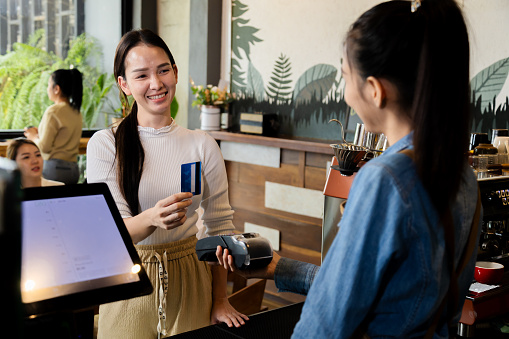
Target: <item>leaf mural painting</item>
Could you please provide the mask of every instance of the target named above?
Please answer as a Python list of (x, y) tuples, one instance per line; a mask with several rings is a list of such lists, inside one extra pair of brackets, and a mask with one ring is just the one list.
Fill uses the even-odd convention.
[(277, 102), (283, 100), (287, 100), (291, 98), (292, 91), (289, 85), (292, 81), (288, 78), (291, 76), (291, 64), (288, 57), (282, 54), (281, 54), (276, 63), (269, 82), (267, 90), (267, 94), (273, 101)]
[(245, 91), (250, 89), (248, 83), (249, 79), (245, 79), (246, 75), (243, 69), (243, 66), (240, 61), (246, 58), (250, 63), (250, 51), (251, 45), (255, 45), (255, 43), (263, 41), (255, 35), (260, 29), (248, 25), (249, 20), (241, 17), (248, 11), (249, 7), (238, 0), (234, 0), (232, 3), (232, 56), (231, 60), (232, 64), (232, 76), (231, 80), (232, 86), (232, 91), (238, 94), (247, 92)]
[(254, 97), (256, 101), (260, 102), (264, 100), (264, 96), (265, 92), (263, 79), (260, 73), (250, 61), (249, 64), (247, 78), (246, 92)]
[(246, 84), (245, 75), (238, 60), (234, 58), (231, 59), (232, 76), (231, 78), (232, 84), (236, 90), (241, 92), (245, 91)]
[(232, 2), (232, 32), (236, 32), (232, 37), (232, 50), (235, 56), (240, 59), (242, 58), (240, 50), (244, 50), (246, 56), (249, 61), (250, 58), (250, 45), (253, 45), (257, 42), (261, 42), (262, 40), (254, 35), (259, 31), (259, 29), (248, 25), (249, 20), (240, 17), (248, 11), (248, 6), (237, 0)]
[(499, 95), (506, 81), (509, 71), (509, 58), (505, 58), (494, 63), (480, 72), (471, 80), (472, 102), (476, 102), (479, 97), (482, 97), (481, 104), (481, 114), (485, 111), (493, 101), (494, 98)]
[(333, 86), (338, 71), (337, 68), (331, 65), (323, 64), (318, 64), (305, 71), (298, 79), (295, 86), (293, 95), (295, 107), (305, 102), (309, 102), (313, 97), (318, 100), (323, 99)]

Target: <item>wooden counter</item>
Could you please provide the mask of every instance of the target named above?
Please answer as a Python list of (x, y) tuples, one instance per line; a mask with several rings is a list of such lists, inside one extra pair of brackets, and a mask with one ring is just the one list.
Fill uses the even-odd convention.
[(283, 149), (325, 154), (334, 155), (333, 151), (328, 142), (322, 142), (310, 141), (299, 139), (293, 139), (270, 137), (237, 133), (233, 133), (221, 131), (208, 131), (208, 133), (218, 141), (228, 141), (252, 144), (265, 146), (278, 147)]
[[(80, 141), (79, 154), (86, 154), (86, 149), (88, 141), (91, 138), (81, 138)], [(0, 142), (0, 156), (2, 157), (6, 157), (7, 149), (9, 142), (10, 141), (4, 141)]]
[[(326, 179), (328, 162), (332, 161), (333, 151), (328, 142), (322, 142), (277, 138), (210, 130), (209, 134), (217, 140), (219, 144), (226, 142), (246, 144), (246, 150), (255, 145), (271, 148), (272, 153), (276, 147), (280, 149), (280, 164), (275, 167), (260, 165), (233, 160), (225, 160), (228, 178), (230, 203), (235, 212), (233, 216), (233, 221), (237, 231), (244, 232), (245, 224), (253, 224), (265, 227), (279, 232), (279, 255), (319, 265), (321, 261), (321, 248), (323, 205), (320, 217), (301, 214), (294, 209), (292, 211), (277, 209), (270, 205), (270, 197), (266, 196), (266, 191), (272, 187), (276, 186), (278, 191), (270, 191), (282, 197), (280, 200), (303, 200), (297, 207), (304, 210), (311, 199), (318, 205), (318, 198), (323, 196)], [(289, 293), (278, 293), (273, 281), (268, 280), (266, 287), (266, 298), (268, 296), (281, 304), (288, 304), (304, 300), (304, 297)]]

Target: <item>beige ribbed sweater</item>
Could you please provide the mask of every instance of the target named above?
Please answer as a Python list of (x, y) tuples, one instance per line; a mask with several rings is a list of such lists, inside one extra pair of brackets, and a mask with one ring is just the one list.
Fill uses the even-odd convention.
[(38, 128), (39, 138), (37, 142), (44, 160), (55, 159), (59, 159), (76, 163), (79, 150), (80, 140), (82, 133), (82, 115), (77, 111), (72, 108), (69, 104), (64, 102), (55, 104), (47, 108), (42, 118)]
[[(164, 230), (159, 228), (138, 245), (150, 245), (166, 243), (188, 238), (197, 234), (198, 230), (196, 224), (198, 217), (197, 209), (201, 206), (204, 211), (202, 219), (208, 235), (218, 235), (232, 232), (234, 228), (232, 221), (234, 213), (229, 203), (227, 177), (223, 158), (216, 141), (203, 131), (197, 130), (192, 131), (179, 126), (173, 122), (172, 126), (167, 126), (157, 130), (151, 128), (138, 126), (138, 130), (145, 152), (145, 162), (139, 190), (140, 205), (142, 211), (152, 207), (160, 200), (181, 191), (181, 164), (202, 161), (202, 195), (194, 196), (192, 205), (188, 207), (187, 220), (185, 224), (172, 230)], [(131, 212), (119, 189), (117, 181), (115, 157), (114, 136), (110, 128), (95, 133), (90, 140), (87, 147), (87, 182), (107, 182), (122, 217), (131, 217)]]

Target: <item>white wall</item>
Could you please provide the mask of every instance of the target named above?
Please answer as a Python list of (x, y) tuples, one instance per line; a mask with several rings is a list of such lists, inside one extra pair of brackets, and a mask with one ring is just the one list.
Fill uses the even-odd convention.
[(175, 120), (180, 126), (188, 127), (188, 106), (190, 82), (189, 75), (189, 60), (190, 28), (190, 4), (191, 0), (159, 0), (158, 5), (158, 24), (159, 34), (169, 47), (175, 59), (178, 69), (178, 82), (176, 96), (179, 106), (179, 110)]
[(84, 0), (85, 14), (85, 32), (90, 35), (99, 40), (103, 52), (102, 63), (103, 71), (109, 73), (113, 73), (113, 62), (116, 47), (121, 37), (121, 0)]

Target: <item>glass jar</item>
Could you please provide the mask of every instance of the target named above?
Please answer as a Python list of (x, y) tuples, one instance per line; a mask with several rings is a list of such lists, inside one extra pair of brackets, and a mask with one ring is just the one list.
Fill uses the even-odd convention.
[(474, 155), (489, 154), (496, 154), (498, 153), (498, 149), (491, 144), (488, 144), (482, 143), (475, 147), (474, 151)]

